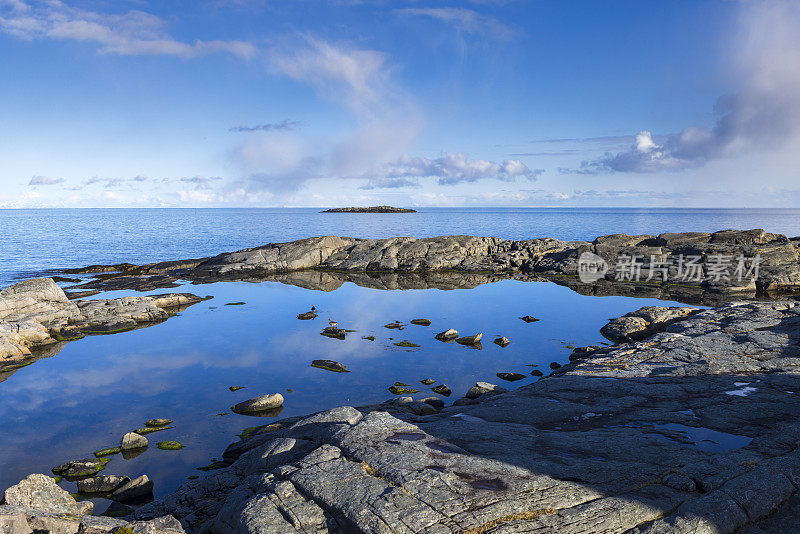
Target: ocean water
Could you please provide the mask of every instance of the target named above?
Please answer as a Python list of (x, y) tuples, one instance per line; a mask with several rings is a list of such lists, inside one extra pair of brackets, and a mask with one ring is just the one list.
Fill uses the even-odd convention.
[[(333, 291), (318, 291), (272, 282), (227, 282), (170, 289), (214, 297), (190, 307), (164, 323), (124, 333), (89, 337), (65, 344), (59, 352), (0, 378), (0, 491), (32, 472), (49, 473), (51, 468), (68, 460), (91, 457), (94, 450), (118, 445), (121, 436), (152, 418), (173, 418), (176, 428), (147, 435), (151, 447), (135, 459), (112, 456), (104, 474), (147, 475), (155, 482), (156, 497), (170, 493), (221, 453), (243, 429), (273, 420), (232, 414), (231, 405), (254, 396), (280, 391), (286, 399), (281, 417), (301, 415), (336, 406), (376, 403), (393, 397), (387, 388), (397, 380), (414, 386), (417, 399), (433, 395), (419, 380), (430, 378), (454, 391), (448, 402), (460, 397), (478, 380), (513, 388), (532, 383), (531, 369), (548, 373), (550, 362), (566, 363), (573, 347), (605, 342), (598, 330), (610, 319), (647, 305), (679, 305), (675, 303), (638, 298), (584, 296), (552, 283), (505, 280), (470, 289), (382, 291), (347, 283)], [(800, 233), (800, 210), (424, 210), (419, 214), (385, 215), (323, 214), (299, 210), (48, 210), (0, 211), (2, 261), (0, 272), (1, 285), (56, 268), (125, 261), (135, 263), (209, 255), (265, 243), (328, 234), (375, 237), (457, 234), (490, 235), (506, 238), (557, 237), (563, 239), (589, 239), (609, 233), (640, 233), (758, 227), (794, 236)], [(453, 327), (463, 335), (484, 333), (481, 350), (434, 340), (434, 333)], [(319, 334), (330, 318), (352, 331), (345, 340), (330, 339)], [(350, 373), (335, 373), (310, 367), (313, 359), (332, 359), (347, 365)], [(383, 326), (396, 320), (406, 323), (415, 318), (431, 319), (431, 327), (409, 325), (401, 331)], [(158, 450), (156, 442), (175, 439), (187, 447), (178, 451)], [(506, 384), (495, 375), (499, 372), (521, 372), (527, 378)], [(295, 316), (315, 305), (320, 316), (314, 321), (298, 321)], [(502, 334), (512, 342), (504, 349), (491, 342)], [(114, 291), (93, 298), (125, 296), (132, 292)], [(95, 510), (101, 513), (109, 502), (97, 498)], [(541, 320), (528, 324), (518, 318), (530, 314)], [(406, 340), (420, 346), (406, 349), (394, 344)], [(74, 492), (76, 484), (62, 481), (62, 487)], [(232, 393), (228, 386), (246, 386)]]
[(768, 231), (793, 236), (800, 235), (800, 209), (587, 209), (541, 208), (521, 209), (421, 208), (416, 214), (320, 214), (318, 209), (80, 209), (0, 210), (0, 288), (13, 281), (33, 276), (45, 270), (99, 263), (141, 263), (215, 255), (222, 252), (319, 235), (335, 235), (369, 238), (384, 238), (400, 236), (429, 237), (444, 235), (471, 235), (518, 239), (552, 237), (564, 240), (589, 240), (612, 233), (653, 234), (668, 232), (763, 228)]

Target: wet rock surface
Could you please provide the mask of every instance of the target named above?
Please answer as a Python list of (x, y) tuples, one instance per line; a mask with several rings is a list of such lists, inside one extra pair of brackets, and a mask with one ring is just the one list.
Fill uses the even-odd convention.
[(800, 406), (800, 304), (791, 302), (733, 304), (684, 317), (641, 341), (602, 348), (532, 384), (507, 392), (494, 385), (480, 382), (468, 404), (448, 407), (403, 397), (360, 409), (345, 407), (265, 425), (222, 453), (226, 466), (183, 485), (176, 493), (138, 509), (134, 517), (143, 520), (172, 513), (189, 532), (638, 532), (789, 532), (800, 518), (800, 425), (796, 417)]
[[(785, 236), (757, 229), (633, 236), (619, 234), (599, 237), (593, 241), (562, 241), (550, 238), (515, 240), (468, 236), (448, 236), (420, 239), (405, 237), (385, 239), (361, 239), (332, 236), (316, 237), (285, 243), (274, 243), (207, 258), (141, 265), (94, 266), (66, 271), (72, 273), (96, 273), (97, 279), (80, 285), (80, 289), (113, 289), (119, 278), (119, 288), (136, 289), (133, 279), (137, 277), (144, 288), (169, 287), (178, 277), (199, 283), (233, 279), (260, 278), (329, 291), (348, 281), (369, 287), (387, 289), (433, 287), (447, 288), (470, 287), (505, 278), (526, 279), (549, 279), (584, 294), (638, 296), (712, 305), (735, 299), (767, 297), (800, 290), (800, 262), (796, 243)], [(606, 275), (593, 283), (583, 283), (577, 278), (579, 257), (589, 252), (608, 264)], [(637, 257), (636, 280), (617, 277), (616, 264), (619, 257)], [(736, 276), (738, 256), (746, 257), (745, 276), (754, 257), (760, 258), (758, 278)], [(700, 275), (683, 279), (686, 270), (680, 258), (692, 258)], [(714, 276), (721, 256), (734, 259), (721, 280)]]

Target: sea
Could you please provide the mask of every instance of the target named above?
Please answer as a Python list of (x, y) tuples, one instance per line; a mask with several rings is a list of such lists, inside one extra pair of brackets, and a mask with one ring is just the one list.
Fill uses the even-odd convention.
[[(565, 364), (574, 347), (607, 342), (598, 331), (608, 320), (647, 305), (684, 305), (646, 298), (585, 296), (554, 283), (505, 280), (467, 289), (380, 290), (347, 283), (327, 292), (273, 282), (223, 282), (156, 291), (188, 292), (212, 297), (157, 325), (120, 334), (91, 336), (66, 344), (61, 350), (0, 377), (0, 491), (33, 472), (46, 473), (65, 461), (92, 457), (95, 450), (119, 445), (121, 436), (153, 418), (173, 419), (173, 428), (149, 434), (150, 448), (132, 459), (114, 455), (103, 473), (134, 477), (146, 473), (155, 483), (155, 498), (173, 491), (193, 476), (206, 476), (208, 467), (247, 427), (343, 405), (360, 406), (393, 398), (387, 388), (396, 382), (408, 383), (417, 399), (434, 395), (422, 379), (449, 386), (453, 393), (445, 402), (461, 397), (476, 381), (488, 381), (511, 389), (535, 382), (534, 369), (549, 374), (551, 363)], [(553, 237), (565, 240), (591, 240), (600, 235), (760, 228), (794, 237), (800, 234), (800, 209), (444, 209), (424, 208), (413, 214), (328, 214), (315, 209), (112, 209), (0, 210), (0, 288), (30, 277), (49, 275), (62, 268), (125, 262), (140, 263), (210, 256), (222, 252), (319, 235), (337, 235), (370, 238), (401, 236), (476, 235), (513, 239)], [(264, 418), (237, 415), (229, 409), (238, 402), (267, 393), (280, 393), (285, 397), (283, 412)], [(453, 327), (463, 335), (484, 333), (480, 349), (437, 341), (433, 334)], [(319, 335), (330, 318), (351, 331), (343, 341)], [(347, 366), (349, 373), (336, 373), (309, 366), (314, 359), (332, 359)], [(315, 305), (318, 319), (304, 322), (295, 317)], [(496, 376), (503, 372), (521, 373), (525, 379), (507, 383)], [(181, 450), (160, 450), (158, 441), (180, 441)], [(113, 290), (90, 298), (111, 298), (139, 293)], [(98, 514), (110, 504), (108, 500), (92, 496)], [(512, 341), (505, 349), (491, 342), (498, 335)], [(409, 324), (414, 318), (430, 319), (430, 327)], [(400, 330), (384, 327), (396, 320), (407, 326)], [(541, 320), (529, 324), (519, 319), (527, 314)], [(64, 488), (75, 492), (75, 482), (61, 481)]]

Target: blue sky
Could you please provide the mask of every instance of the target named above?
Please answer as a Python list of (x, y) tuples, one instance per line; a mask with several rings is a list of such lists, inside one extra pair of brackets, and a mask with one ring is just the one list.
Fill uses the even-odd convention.
[(127, 1), (0, 0), (0, 207), (167, 206), (321, 206), (382, 203), (421, 206), (606, 206), (796, 207), (800, 199), (800, 5), (790, 1), (642, 1), (476, 0), (472, 2), (271, 0)]

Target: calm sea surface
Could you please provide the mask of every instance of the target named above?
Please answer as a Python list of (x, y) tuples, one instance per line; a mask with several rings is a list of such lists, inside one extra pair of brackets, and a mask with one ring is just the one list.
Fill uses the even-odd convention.
[[(280, 417), (300, 415), (344, 404), (359, 405), (383, 401), (392, 396), (386, 389), (397, 380), (419, 388), (418, 399), (433, 394), (419, 381), (429, 377), (452, 388), (454, 400), (480, 379), (513, 388), (533, 382), (532, 368), (548, 373), (550, 361), (566, 363), (572, 347), (604, 342), (598, 331), (610, 319), (647, 305), (668, 305), (672, 303), (624, 297), (588, 297), (554, 284), (506, 280), (471, 289), (383, 291), (346, 284), (334, 291), (323, 292), (270, 282), (227, 282), (197, 286), (187, 285), (173, 290), (213, 296), (159, 325), (119, 334), (88, 337), (68, 344), (57, 354), (20, 369), (0, 383), (0, 491), (32, 472), (48, 473), (52, 467), (68, 460), (89, 457), (98, 449), (118, 445), (121, 436), (152, 418), (174, 418), (176, 428), (148, 435), (151, 447), (133, 460), (113, 455), (105, 474), (147, 475), (155, 481), (156, 496), (169, 493), (220, 453), (244, 428), (270, 421), (231, 413), (229, 406), (257, 395), (281, 391), (286, 400)], [(551, 236), (563, 239), (591, 239), (599, 235), (622, 232), (630, 234), (759, 227), (792, 236), (800, 234), (800, 210), (513, 210), (441, 209), (406, 215), (319, 214), (314, 210), (52, 210), (0, 211), (1, 285), (54, 268), (126, 261), (136, 263), (201, 256), (272, 242), (328, 234), (374, 237), (467, 234), (519, 238)], [(434, 333), (453, 327), (464, 335), (484, 332), (483, 350), (435, 341)], [(344, 341), (319, 335), (330, 317), (353, 331)], [(309, 367), (311, 360), (322, 358), (343, 362), (352, 372), (339, 374)], [(422, 317), (432, 320), (430, 328), (411, 325), (401, 331), (384, 328), (384, 324)], [(160, 440), (178, 440), (187, 447), (179, 451), (162, 451), (154, 446)], [(529, 376), (512, 384), (499, 380), (495, 373), (511, 371)], [(297, 321), (296, 315), (316, 305), (320, 317), (314, 321)], [(506, 349), (490, 341), (501, 334), (512, 340)], [(527, 325), (518, 317), (530, 314), (542, 320)], [(394, 345), (405, 339), (421, 346), (408, 349)], [(117, 297), (132, 293), (117, 291), (95, 297)], [(103, 511), (109, 502), (96, 500), (96, 513)], [(74, 483), (62, 482), (62, 486), (74, 492)], [(246, 389), (228, 391), (234, 384)]]

